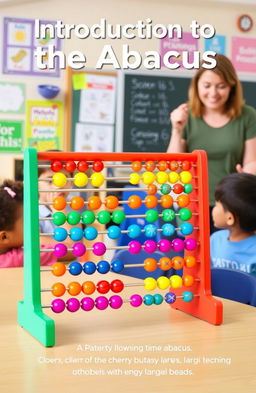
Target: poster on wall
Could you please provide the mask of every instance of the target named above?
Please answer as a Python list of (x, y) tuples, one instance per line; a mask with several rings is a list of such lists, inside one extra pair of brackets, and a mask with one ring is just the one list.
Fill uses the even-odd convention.
[[(46, 33), (46, 37), (41, 39), (35, 39), (35, 19), (14, 18), (4, 17), (3, 32), (3, 55), (2, 57), (3, 61), (2, 68), (4, 74), (15, 74), (49, 76), (58, 77), (60, 74), (59, 64), (57, 60), (54, 69), (50, 69), (47, 67), (48, 61), (47, 50), (42, 62), (46, 65), (46, 69), (39, 69), (35, 62), (34, 50), (39, 46), (46, 50), (46, 46), (51, 45), (55, 46), (55, 50), (61, 50), (61, 43), (59, 38), (50, 39), (50, 35)], [(43, 20), (42, 23), (54, 25), (57, 22)]]
[(23, 114), (25, 111), (25, 84), (21, 83), (4, 82), (0, 82), (0, 113), (8, 113)]
[(232, 37), (232, 61), (235, 68), (238, 72), (243, 72), (256, 73), (256, 38)]
[(226, 53), (226, 36), (222, 35), (214, 35), (214, 37), (212, 38), (205, 39), (205, 51), (213, 51), (219, 54), (221, 54), (225, 55)]
[(76, 123), (75, 142), (75, 151), (90, 152), (109, 152), (113, 151), (114, 131), (114, 126), (108, 125), (98, 125), (94, 124)]
[(34, 147), (39, 151), (53, 150), (58, 149), (62, 150), (63, 138), (63, 103), (61, 102), (53, 101), (49, 102), (45, 101), (27, 101), (26, 120), (26, 145)]
[(22, 152), (23, 140), (24, 121), (15, 120), (0, 120), (0, 153), (20, 153)]

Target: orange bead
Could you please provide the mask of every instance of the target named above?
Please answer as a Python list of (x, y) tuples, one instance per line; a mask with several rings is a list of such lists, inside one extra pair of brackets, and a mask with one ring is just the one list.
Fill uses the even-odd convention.
[(183, 160), (181, 167), (182, 165), (182, 170), (184, 171), (188, 171), (191, 167), (191, 163), (189, 161), (185, 160), (184, 162)]
[(136, 209), (140, 207), (142, 203), (142, 198), (137, 195), (131, 195), (128, 199), (128, 204), (131, 209)]
[(132, 161), (132, 166), (131, 166), (133, 171), (138, 172), (142, 169), (142, 163), (139, 161), (134, 161), (133, 163)]
[(173, 267), (172, 260), (170, 258), (166, 257), (161, 257), (159, 261), (160, 269), (166, 271)]
[(84, 199), (82, 197), (76, 196), (74, 197), (72, 197), (70, 201), (70, 205), (71, 209), (75, 210), (79, 210), (83, 208), (84, 206)]
[(56, 210), (64, 210), (66, 206), (66, 199), (64, 197), (60, 196), (59, 196), (53, 199), (53, 208)]
[(149, 272), (151, 272), (157, 269), (157, 261), (155, 259), (151, 258), (148, 258), (144, 260), (144, 269)]
[(167, 195), (162, 195), (160, 201), (162, 207), (165, 208), (171, 208), (173, 204), (173, 199), (171, 195), (165, 194)]
[(166, 171), (168, 168), (168, 162), (166, 161), (162, 161), (164, 160), (160, 161), (159, 162), (157, 166), (157, 168), (161, 171)]
[(158, 200), (156, 196), (154, 195), (149, 195), (147, 196), (146, 196), (145, 200), (145, 204), (147, 208), (153, 208), (157, 206), (158, 204)]
[(195, 266), (196, 264), (196, 258), (193, 256), (187, 256), (184, 258), (186, 267), (191, 268)]
[(194, 277), (191, 275), (186, 275), (182, 277), (183, 281), (183, 285), (187, 287), (192, 286), (194, 283)]
[(60, 262), (57, 262), (52, 265), (52, 273), (56, 276), (61, 276), (65, 274), (66, 270), (66, 266), (65, 264)]
[(66, 290), (65, 285), (63, 283), (59, 282), (52, 284), (52, 292), (53, 296), (59, 297), (64, 295)]
[(170, 170), (173, 171), (177, 171), (175, 170), (179, 169), (179, 165), (177, 161), (171, 161), (169, 164)]
[(81, 285), (77, 282), (72, 282), (68, 284), (67, 289), (69, 294), (73, 296), (77, 296), (76, 295), (80, 294), (80, 293), (82, 289)]
[(145, 164), (145, 167), (147, 171), (153, 172), (156, 166), (155, 162), (151, 161), (147, 161)]
[(95, 284), (91, 281), (85, 281), (82, 285), (82, 289), (83, 293), (89, 295), (94, 293), (96, 289)]
[(149, 184), (147, 188), (147, 191), (149, 195), (153, 195), (157, 193), (157, 186), (154, 184)]
[(96, 210), (100, 208), (102, 204), (102, 203), (101, 199), (97, 196), (92, 196), (88, 198), (88, 209), (92, 210)]
[(105, 202), (105, 206), (109, 209), (116, 209), (118, 207), (119, 201), (117, 197), (112, 195), (108, 195), (110, 196), (107, 196)]
[(190, 201), (190, 199), (188, 195), (186, 194), (181, 194), (183, 195), (179, 195), (177, 198), (177, 200), (178, 206), (182, 208), (183, 207), (185, 207), (189, 205)]
[(184, 260), (183, 258), (179, 256), (176, 256), (172, 258), (173, 268), (176, 270), (182, 269), (184, 265)]

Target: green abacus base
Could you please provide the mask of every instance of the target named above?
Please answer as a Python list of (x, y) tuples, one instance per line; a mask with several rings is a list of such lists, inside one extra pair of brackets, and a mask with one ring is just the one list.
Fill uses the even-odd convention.
[(54, 321), (42, 312), (41, 308), (37, 311), (35, 306), (31, 304), (27, 305), (23, 300), (18, 303), (18, 323), (46, 347), (54, 346), (55, 342), (55, 326)]

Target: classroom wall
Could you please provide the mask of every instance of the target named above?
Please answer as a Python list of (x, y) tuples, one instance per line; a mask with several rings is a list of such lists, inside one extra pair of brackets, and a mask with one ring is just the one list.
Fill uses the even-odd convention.
[[(188, 31), (191, 21), (195, 19), (201, 24), (208, 23), (215, 27), (217, 34), (222, 34), (228, 37), (235, 36), (255, 37), (256, 27), (256, 6), (252, 4), (245, 4), (246, 1), (237, 2), (213, 1), (167, 0), (98, 0), (94, 2), (90, 0), (75, 0), (68, 2), (61, 0), (48, 0), (28, 2), (21, 0), (10, 5), (0, 4), (0, 16), (6, 16), (47, 19), (60, 19), (65, 23), (75, 24), (84, 23), (90, 26), (99, 22), (102, 17), (106, 18), (108, 23), (117, 24), (135, 23), (140, 19), (152, 18), (153, 23), (171, 24), (176, 23), (183, 25), (184, 31)], [(160, 41), (155, 39), (149, 40), (136, 39), (124, 41), (120, 40), (100, 40), (90, 39), (82, 40), (74, 38), (63, 41), (63, 51), (67, 54), (75, 49), (85, 53), (88, 59), (87, 66), (93, 69), (105, 43), (111, 44), (119, 59), (121, 58), (122, 43), (128, 43), (130, 48), (143, 53), (147, 50), (158, 50)], [(43, 83), (55, 84), (61, 86), (61, 92), (56, 99), (65, 102), (65, 71), (62, 71), (60, 78), (50, 78), (30, 76), (12, 76), (0, 74), (0, 81), (11, 81), (22, 82), (26, 84), (26, 100), (41, 100), (42, 98), (37, 91), (37, 85)], [(239, 15), (245, 13), (250, 14), (254, 21), (254, 26), (250, 32), (244, 34), (238, 30), (236, 22)], [(1, 162), (0, 179), (7, 177), (13, 177), (13, 156), (1, 154)], [(230, 54), (230, 41), (227, 39), (227, 54)], [(14, 118), (18, 115), (9, 115), (5, 118)], [(203, 51), (203, 41), (201, 45)]]

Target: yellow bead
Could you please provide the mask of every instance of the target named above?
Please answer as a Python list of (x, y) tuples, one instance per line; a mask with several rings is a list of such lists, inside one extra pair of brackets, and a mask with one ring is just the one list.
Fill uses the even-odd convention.
[(169, 179), (170, 183), (174, 184), (175, 183), (179, 181), (179, 177), (180, 178), (178, 173), (176, 172), (170, 172), (169, 175)]
[(65, 186), (67, 182), (67, 178), (66, 175), (61, 172), (58, 172), (54, 174), (52, 178), (53, 182), (53, 184), (57, 187), (61, 188)]
[(170, 283), (172, 288), (177, 288), (182, 287), (182, 279), (181, 277), (177, 275), (174, 275), (170, 277)]
[(182, 171), (180, 174), (180, 179), (183, 184), (186, 184), (191, 182), (192, 178), (192, 176), (190, 172), (188, 171)]
[(88, 183), (88, 177), (85, 173), (79, 172), (80, 173), (76, 173), (74, 177), (74, 184), (78, 187), (83, 187), (87, 185)]
[(167, 173), (163, 171), (160, 171), (156, 173), (156, 181), (160, 184), (164, 184), (168, 182), (168, 175)]
[(147, 171), (145, 171), (142, 175), (142, 179), (144, 184), (148, 185), (154, 183), (155, 179), (155, 177), (154, 173)]
[(164, 290), (168, 288), (169, 288), (170, 284), (170, 280), (166, 277), (164, 276), (162, 276), (157, 279), (157, 284), (158, 288)]
[(99, 187), (103, 184), (105, 180), (104, 177), (101, 172), (97, 173), (96, 172), (91, 175), (91, 184), (95, 187)]
[(130, 178), (129, 182), (134, 185), (135, 185), (139, 184), (140, 180), (140, 175), (137, 173), (132, 173), (130, 174)]
[(156, 289), (157, 285), (157, 283), (155, 279), (150, 277), (147, 277), (144, 281), (144, 286), (145, 290), (151, 291), (152, 290)]

